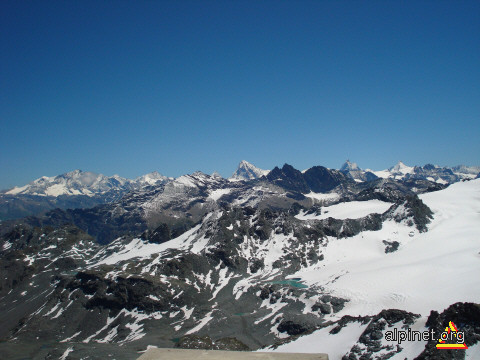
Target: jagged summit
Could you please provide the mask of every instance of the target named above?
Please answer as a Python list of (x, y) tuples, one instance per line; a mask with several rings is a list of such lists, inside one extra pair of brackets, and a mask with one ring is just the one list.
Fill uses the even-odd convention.
[(401, 161), (399, 161), (396, 165), (389, 169), (392, 173), (401, 173), (403, 174), (410, 173), (413, 171), (414, 167), (411, 167), (406, 165)]
[(361, 170), (356, 163), (352, 162), (354, 163), (351, 162), (347, 159), (345, 163), (344, 163), (340, 169), (340, 171), (350, 171), (355, 170), (353, 171), (360, 170)]
[(358, 167), (358, 166), (355, 162), (351, 162), (347, 159), (340, 169), (341, 172), (345, 174), (349, 177), (357, 182), (360, 182), (371, 181), (377, 178), (378, 177), (368, 170), (365, 170), (365, 171)]
[(237, 169), (233, 174), (230, 180), (250, 180), (259, 178), (262, 176), (266, 175), (270, 172), (269, 171), (258, 168), (252, 164), (244, 160), (242, 160), (239, 164)]

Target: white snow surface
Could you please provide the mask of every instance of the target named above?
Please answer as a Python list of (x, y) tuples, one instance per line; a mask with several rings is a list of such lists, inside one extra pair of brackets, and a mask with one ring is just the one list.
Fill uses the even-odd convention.
[(134, 239), (123, 248), (120, 252), (114, 253), (94, 265), (94, 266), (104, 264), (112, 265), (123, 261), (135, 258), (142, 259), (148, 259), (153, 255), (159, 254), (169, 249), (176, 248), (181, 249), (185, 248), (185, 245), (191, 245), (188, 241), (192, 235), (199, 229), (201, 225), (197, 225), (177, 238), (161, 244), (150, 243), (141, 239), (137, 238)]
[(271, 171), (258, 168), (252, 164), (244, 160), (242, 160), (239, 164), (237, 169), (233, 175), (228, 179), (231, 181), (249, 180), (259, 178), (262, 176), (266, 175)]
[[(395, 360), (414, 359), (422, 353), (425, 348), (427, 341), (415, 339), (415, 341), (405, 341), (401, 343), (402, 351), (393, 356), (388, 360)], [(424, 316), (417, 320), (410, 328), (413, 331), (417, 331), (421, 333), (427, 330), (426, 323), (428, 316)], [(385, 340), (385, 331), (394, 331), (395, 327), (399, 331), (406, 330), (401, 328), (402, 322), (398, 322), (392, 327), (387, 327), (383, 332), (384, 335), (382, 341), (382, 345), (391, 345), (395, 347), (398, 343), (398, 340), (393, 341), (389, 341)]]
[[(326, 260), (316, 265), (303, 269), (292, 276), (300, 277), (310, 286), (323, 286), (327, 292), (350, 300), (343, 310), (331, 317), (339, 318), (344, 315), (375, 315), (383, 309), (397, 308), (427, 316), (431, 310), (442, 311), (454, 302), (477, 302), (480, 297), (480, 228), (480, 179), (454, 184), (443, 190), (419, 196), (434, 211), (434, 218), (428, 226), (428, 232), (420, 233), (412, 228), (393, 221), (386, 221), (380, 231), (366, 231), (347, 239), (331, 238), (324, 252)], [(396, 252), (385, 254), (383, 240), (398, 241), (401, 245)]]
[[(393, 221), (386, 222), (381, 230), (376, 232), (366, 231), (352, 238), (338, 240), (332, 237), (325, 251), (325, 260), (319, 265), (304, 269), (291, 276), (300, 277), (309, 286), (322, 285), (325, 291), (350, 300), (339, 313), (330, 315), (332, 321), (344, 315), (375, 315), (383, 309), (396, 308), (422, 315), (410, 328), (421, 332), (426, 330), (425, 323), (431, 310), (442, 311), (455, 302), (477, 302), (480, 297), (480, 227), (480, 179), (454, 184), (443, 190), (421, 195), (421, 200), (433, 210), (434, 218), (427, 233), (422, 233)], [(328, 353), (331, 360), (338, 360), (350, 350), (367, 326), (359, 323), (350, 323), (336, 335), (329, 334), (332, 325), (274, 349), (262, 351), (317, 353)], [(403, 350), (391, 358), (396, 360), (413, 359), (424, 350), (425, 341), (406, 341), (401, 344)], [(395, 253), (385, 254), (382, 240), (399, 241), (401, 246)], [(480, 359), (480, 343), (466, 350), (466, 359)], [(383, 339), (382, 344), (397, 344)], [(394, 326), (400, 330), (402, 323), (398, 323)]]
[(356, 342), (367, 326), (358, 322), (354, 322), (346, 325), (338, 334), (332, 335), (328, 333), (337, 325), (332, 325), (316, 331), (311, 334), (298, 338), (297, 340), (280, 346), (274, 350), (265, 349), (260, 351), (269, 351), (287, 353), (327, 353), (330, 360), (340, 360), (342, 356), (349, 352), (353, 344)]
[[(201, 223), (176, 238), (161, 244), (150, 243), (147, 241), (137, 238), (133, 239), (127, 244), (123, 246), (121, 251), (115, 252), (110, 255), (91, 265), (92, 267), (104, 264), (112, 265), (123, 261), (135, 258), (140, 260), (145, 259), (149, 259), (153, 256), (157, 255), (156, 261), (160, 260), (160, 255), (164, 252), (170, 249), (187, 250), (198, 254), (204, 249), (209, 239), (197, 233), (202, 225)], [(209, 213), (204, 219), (205, 223), (210, 217), (215, 216), (219, 219), (222, 215), (222, 212)], [(116, 245), (116, 240), (109, 245), (115, 247)], [(154, 264), (153, 260), (150, 265)]]
[(478, 343), (474, 345), (470, 347), (469, 348), (469, 349), (465, 351), (465, 360), (476, 360), (480, 359), (480, 342), (476, 342)]
[(394, 173), (400, 173), (404, 175), (407, 174), (413, 173), (414, 169), (414, 167), (409, 166), (405, 165), (402, 161), (399, 161), (395, 166), (390, 169), (391, 172)]
[(148, 185), (155, 185), (159, 183), (163, 182), (167, 180), (171, 180), (171, 178), (167, 178), (167, 177), (160, 174), (156, 171), (149, 173), (141, 176), (135, 179), (136, 182)]
[(310, 193), (306, 194), (303, 195), (305, 196), (316, 200), (325, 201), (332, 201), (337, 200), (340, 196), (339, 194), (335, 193), (315, 193), (311, 191)]
[(388, 210), (393, 204), (374, 199), (375, 200), (345, 202), (321, 208), (322, 212), (321, 215), (311, 214), (306, 214), (302, 211), (295, 217), (300, 220), (319, 220), (326, 219), (330, 217), (337, 219), (355, 219), (364, 217), (372, 213), (379, 213), (381, 214)]
[(219, 200), (222, 196), (230, 193), (232, 189), (228, 188), (224, 189), (219, 189), (211, 191), (209, 195), (209, 198), (213, 199), (215, 201)]
[(402, 178), (406, 175), (408, 174), (412, 174), (414, 171), (414, 167), (409, 166), (405, 165), (401, 160), (397, 164), (389, 169), (377, 171), (369, 170), (371, 169), (366, 169), (366, 171), (370, 171), (378, 177), (383, 178), (397, 178), (401, 179)]
[(62, 360), (66, 360), (68, 357), (69, 353), (73, 351), (74, 349), (73, 345), (72, 347), (67, 348), (66, 350), (59, 359)]

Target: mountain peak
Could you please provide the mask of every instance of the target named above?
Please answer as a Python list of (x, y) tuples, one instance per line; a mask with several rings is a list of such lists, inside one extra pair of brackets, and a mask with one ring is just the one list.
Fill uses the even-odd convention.
[(406, 165), (401, 161), (399, 161), (396, 165), (391, 168), (390, 169), (391, 172), (396, 173), (408, 173), (412, 171), (413, 169), (414, 168)]
[(239, 164), (237, 169), (234, 173), (231, 178), (231, 180), (250, 180), (259, 178), (264, 175), (268, 174), (269, 171), (258, 168), (252, 164), (245, 160), (241, 160)]
[(357, 164), (353, 162), (353, 163), (351, 162), (347, 159), (345, 163), (344, 163), (340, 169), (340, 171), (345, 171), (360, 170), (360, 169)]
[(169, 178), (161, 174), (156, 171), (154, 171), (147, 174), (141, 176), (135, 179), (135, 182), (141, 186), (142, 185), (157, 185), (166, 182)]

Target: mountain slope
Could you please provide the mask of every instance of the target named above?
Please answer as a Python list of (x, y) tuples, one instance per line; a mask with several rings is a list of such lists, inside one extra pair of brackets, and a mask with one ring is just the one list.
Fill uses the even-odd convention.
[[(458, 302), (478, 302), (480, 293), (477, 274), (480, 270), (478, 234), (480, 230), (480, 179), (468, 182), (457, 183), (444, 190), (420, 195), (421, 200), (433, 210), (433, 221), (428, 226), (428, 232), (421, 233), (411, 232), (404, 225), (404, 221), (386, 221), (380, 231), (366, 231), (348, 239), (338, 240), (331, 239), (324, 250), (325, 260), (322, 264), (303, 269), (291, 276), (301, 278), (309, 287), (321, 284), (332, 295), (348, 299), (346, 306), (335, 316), (372, 316), (388, 308), (399, 309), (418, 314), (418, 328), (421, 332), (431, 310), (441, 312), (452, 304)], [(295, 352), (317, 352), (324, 351), (330, 354), (339, 354), (332, 359), (338, 359), (350, 351), (357, 342), (368, 325), (368, 321), (351, 325), (348, 331), (338, 334), (339, 339), (335, 340), (336, 334), (328, 333), (333, 327), (312, 334), (310, 339), (299, 339), (278, 349), (278, 351)], [(426, 341), (416, 347), (408, 358), (412, 359), (420, 354), (426, 346)], [(398, 242), (396, 251), (385, 254), (382, 248), (386, 249), (394, 242)], [(403, 359), (407, 355), (402, 352), (397, 357)], [(370, 352), (370, 355), (382, 355), (377, 351)], [(341, 351), (336, 347), (340, 342), (343, 346)], [(443, 331), (439, 326), (435, 331)], [(311, 342), (307, 349), (306, 342)], [(401, 212), (400, 207), (395, 213)]]

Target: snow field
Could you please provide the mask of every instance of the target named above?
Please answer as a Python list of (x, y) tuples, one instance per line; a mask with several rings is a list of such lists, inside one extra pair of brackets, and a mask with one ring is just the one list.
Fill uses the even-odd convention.
[(356, 219), (361, 218), (373, 213), (377, 213), (381, 214), (388, 210), (393, 204), (391, 203), (385, 202), (378, 200), (370, 200), (366, 201), (358, 201), (346, 202), (324, 207), (321, 208), (321, 215), (311, 214), (305, 214), (304, 210), (295, 217), (300, 220), (319, 220), (326, 219), (330, 217), (337, 219)]

